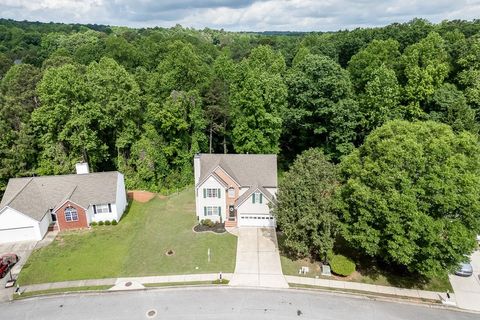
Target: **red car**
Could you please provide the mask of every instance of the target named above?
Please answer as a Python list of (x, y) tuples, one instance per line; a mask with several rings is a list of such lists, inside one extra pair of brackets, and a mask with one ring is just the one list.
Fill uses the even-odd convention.
[(0, 257), (0, 279), (4, 277), (13, 266), (18, 262), (19, 258), (16, 254), (7, 254)]

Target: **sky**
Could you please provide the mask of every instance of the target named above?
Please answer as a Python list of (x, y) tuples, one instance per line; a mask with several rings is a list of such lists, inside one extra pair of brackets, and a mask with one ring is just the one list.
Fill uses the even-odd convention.
[(15, 0), (0, 0), (0, 18), (46, 22), (83, 23), (92, 23), (136, 27), (170, 27), (180, 23), (183, 27), (224, 29), (231, 31), (330, 31), (360, 27), (384, 26), (394, 22), (406, 22), (416, 17), (427, 19), (432, 22), (439, 22), (443, 20), (461, 19), (470, 20), (480, 17), (480, 0), (314, 0), (208, 0), (202, 1), (188, 0)]

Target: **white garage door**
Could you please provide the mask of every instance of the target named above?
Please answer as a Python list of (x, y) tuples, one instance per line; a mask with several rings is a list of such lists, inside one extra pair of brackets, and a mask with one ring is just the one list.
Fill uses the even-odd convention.
[(36, 239), (36, 235), (35, 230), (33, 226), (29, 226), (31, 227), (16, 228), (12, 229), (0, 229), (0, 243), (14, 242), (19, 241), (31, 241)]
[(243, 214), (239, 216), (239, 220), (238, 225), (241, 226), (266, 227), (275, 227), (275, 221), (274, 217), (267, 215), (252, 215)]

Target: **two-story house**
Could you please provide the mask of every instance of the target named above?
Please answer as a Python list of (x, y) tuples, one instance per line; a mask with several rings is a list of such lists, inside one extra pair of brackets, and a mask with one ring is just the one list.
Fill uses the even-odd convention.
[(275, 227), (276, 223), (269, 206), (273, 200), (277, 191), (277, 155), (239, 154), (197, 154), (194, 158), (195, 191), (196, 199), (196, 213), (198, 220), (209, 219), (216, 222), (224, 222), (227, 227), (232, 226)]

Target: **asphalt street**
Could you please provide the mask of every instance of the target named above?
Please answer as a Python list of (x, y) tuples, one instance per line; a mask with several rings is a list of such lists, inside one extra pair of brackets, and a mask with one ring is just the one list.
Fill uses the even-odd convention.
[(464, 319), (479, 319), (480, 315), (420, 305), (372, 300), (368, 298), (334, 294), (335, 293), (292, 290), (276, 290), (233, 288), (220, 288), (190, 288), (162, 289), (143, 291), (117, 292), (104, 294), (79, 294), (29, 299), (0, 304), (2, 319), (125, 319), (232, 319), (236, 320), (271, 319), (309, 319), (362, 320), (417, 319), (421, 320)]

